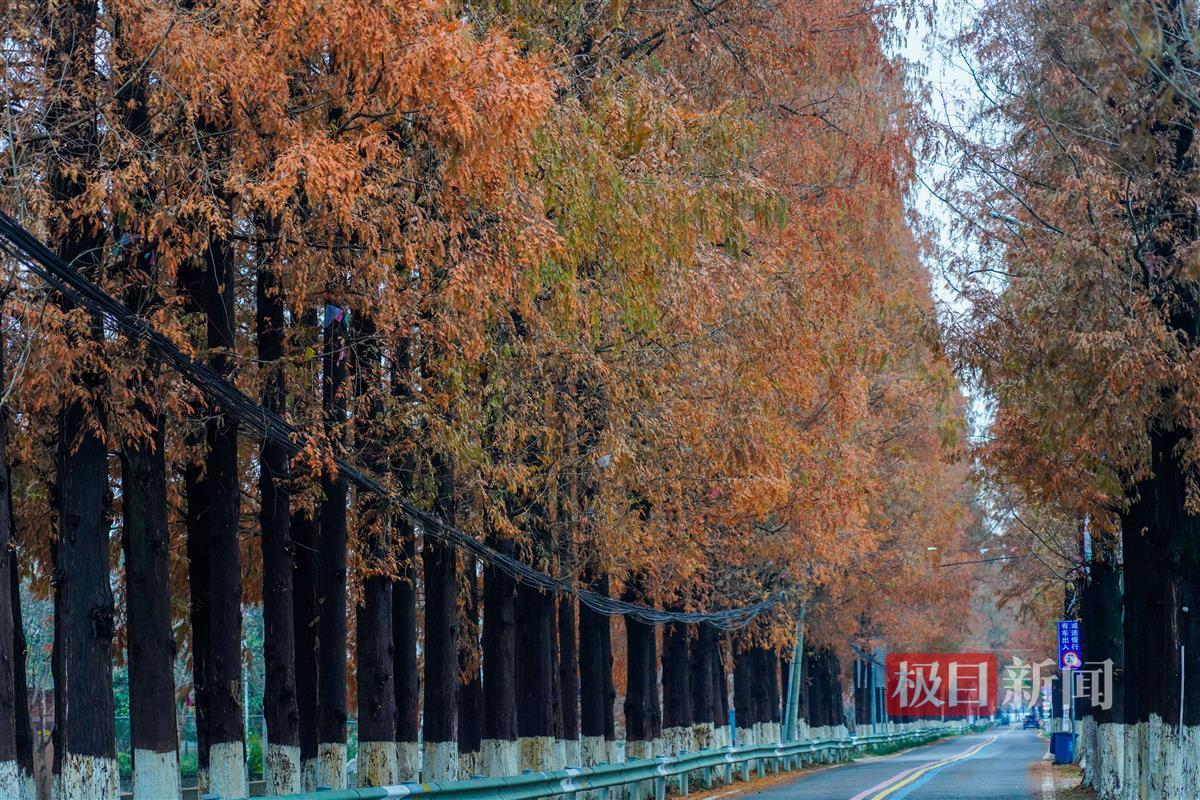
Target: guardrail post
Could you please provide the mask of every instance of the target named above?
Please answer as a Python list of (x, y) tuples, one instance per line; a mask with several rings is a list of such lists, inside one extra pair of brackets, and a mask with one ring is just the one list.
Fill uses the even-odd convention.
[(751, 768), (750, 759), (741, 762), (741, 780), (744, 782), (750, 782), (750, 772)]
[(684, 772), (679, 775), (679, 780), (678, 791), (680, 796), (686, 797), (689, 793), (689, 778), (687, 772)]
[(703, 785), (706, 790), (713, 788), (713, 772), (712, 767), (706, 767), (702, 770), (703, 780)]
[(661, 776), (656, 778), (654, 782), (655, 800), (665, 800), (666, 796), (666, 778)]

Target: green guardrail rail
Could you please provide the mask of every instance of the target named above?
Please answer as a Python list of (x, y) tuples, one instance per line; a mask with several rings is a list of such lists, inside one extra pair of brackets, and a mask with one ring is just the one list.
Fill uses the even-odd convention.
[[(536, 798), (563, 796), (571, 800), (580, 792), (598, 800), (609, 800), (612, 790), (628, 786), (628, 800), (665, 800), (669, 780), (682, 797), (689, 793), (689, 776), (699, 772), (703, 786), (710, 789), (718, 772), (723, 783), (732, 783), (736, 769), (742, 781), (749, 781), (752, 769), (760, 777), (770, 772), (790, 771), (801, 765), (820, 760), (839, 761), (859, 753), (898, 744), (916, 745), (989, 726), (955, 724), (894, 733), (854, 736), (843, 739), (808, 739), (785, 743), (711, 749), (678, 755), (546, 772), (528, 772), (514, 776), (431, 783), (415, 783), (378, 787), (321, 791), (272, 797), (267, 800), (372, 800), (401, 797), (435, 800), (532, 800)], [(222, 800), (217, 795), (204, 795), (204, 800)]]

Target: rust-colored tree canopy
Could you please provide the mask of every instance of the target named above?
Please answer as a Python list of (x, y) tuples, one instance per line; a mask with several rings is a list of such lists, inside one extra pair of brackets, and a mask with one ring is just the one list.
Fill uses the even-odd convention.
[[(197, 674), (223, 664), (219, 641), (205, 657), (203, 581), (221, 581), (231, 553), (205, 552), (201, 500), (234, 514), (243, 602), (259, 604), (303, 578), (302, 522), (345, 533), (345, 574), (321, 552), (321, 590), (350, 598), (349, 665), (372, 647), (352, 619), (377, 607), (414, 569), (412, 526), (339, 477), (334, 454), (464, 532), (574, 586), (606, 581), (606, 592), (664, 610), (720, 610), (782, 596), (744, 640), (784, 650), (802, 614), (810, 642), (842, 649), (851, 639), (915, 647), (956, 637), (972, 600), (962, 574), (939, 569), (940, 560), (970, 547), (971, 477), (962, 462), (966, 406), (938, 334), (923, 242), (909, 227), (919, 104), (891, 47), (910, 8), (835, 0), (684, 2), (276, 2), (120, 0), (61, 9), (37, 0), (5, 3), (3, 147), (0, 206), (51, 245), (86, 242), (72, 264), (181, 347), (305, 433), (303, 453), (284, 463), (181, 378), (7, 261), (3, 278), (7, 420), (21, 573), (43, 596), (54, 591), (62, 475), (76, 443), (62, 441), (62, 409), (85, 409), (84, 427), (112, 453), (161, 454), (173, 633)], [(457, 635), (439, 602), (467, 616), (463, 680), (477, 673), (478, 583), (489, 579), (473, 560), (446, 565), (426, 540), (424, 569), (443, 569), (458, 589), (423, 597), (425, 620)], [(117, 533), (131, 524), (130, 463), (110, 458), (108, 496), (119, 646), (132, 640), (124, 619), (123, 570), (138, 553)]]

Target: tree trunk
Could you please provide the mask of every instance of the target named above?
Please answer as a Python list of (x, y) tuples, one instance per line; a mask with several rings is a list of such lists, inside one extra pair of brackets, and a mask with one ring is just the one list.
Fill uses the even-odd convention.
[(753, 649), (747, 646), (735, 652), (734, 656), (733, 693), (737, 740), (738, 746), (758, 743), (754, 739), (757, 708), (755, 704), (754, 689), (754, 664)]
[[(365, 787), (391, 785), (397, 781), (396, 710), (392, 616), (392, 582), (389, 571), (387, 539), (388, 524), (382, 500), (371, 492), (359, 494), (359, 537), (362, 548), (363, 600), (356, 610), (356, 655), (358, 702), (358, 784)], [(372, 475), (383, 476), (387, 469), (382, 450), (386, 434), (383, 426), (384, 404), (382, 358), (377, 342), (377, 331), (373, 318), (363, 317), (356, 323), (354, 359), (356, 408), (356, 434), (364, 464)]]
[(417, 650), (418, 646), (416, 606), (417, 584), (418, 577), (416, 543), (412, 522), (406, 516), (396, 520), (400, 576), (392, 585), (393, 672), (396, 710), (397, 781), (414, 782), (420, 779), (418, 743), (420, 724), (420, 692)]
[[(431, 533), (424, 536), (425, 613), (424, 766), (423, 781), (428, 782), (458, 779), (457, 735), (458, 655), (457, 590), (457, 552), (446, 541)], [(437, 516), (453, 527), (456, 517), (453, 467), (444, 455), (434, 454), (433, 465), (437, 490)]]
[(713, 668), (712, 672), (713, 680), (714, 704), (713, 709), (714, 713), (713, 722), (715, 730), (718, 731), (715, 742), (720, 746), (728, 746), (732, 741), (729, 729), (729, 695), (728, 676), (723, 643), (728, 640), (725, 634), (714, 635), (713, 648)]
[[(36, 800), (33, 755), (33, 730), (29, 711), (28, 680), (26, 666), (28, 651), (24, 630), (20, 588), (19, 549), (13, 549), (9, 564), (13, 637), (15, 720), (15, 745), (20, 785), (19, 800)], [(7, 493), (3, 500), (6, 504), (9, 518), (13, 519), (11, 496), (11, 482), (8, 482)], [(4, 418), (0, 415), (0, 425)]]
[(138, 401), (134, 409), (152, 426), (150, 439), (127, 444), (121, 452), (126, 592), (127, 602), (129, 695), (135, 796), (176, 796), (179, 790), (174, 669), (176, 648), (172, 629), (165, 449), (163, 416), (154, 414), (145, 403)]
[[(482, 643), (483, 675), (483, 699), (481, 757), (483, 774), (490, 777), (519, 774), (519, 761), (516, 692), (516, 634), (515, 581), (510, 575), (490, 563), (485, 563), (483, 570), (484, 585)], [(511, 555), (513, 548), (511, 540), (492, 538), (491, 545), (499, 551)]]
[(681, 623), (668, 623), (664, 626), (662, 666), (663, 717), (664, 737), (668, 755), (677, 755), (694, 749), (691, 732), (692, 721), (690, 656), (688, 639), (689, 633), (687, 626)]
[(1123, 729), (1124, 659), (1123, 613), (1117, 543), (1107, 539), (1095, 541), (1093, 558), (1088, 565), (1081, 593), (1081, 621), (1085, 661), (1089, 670), (1102, 669), (1105, 662), (1111, 664), (1112, 685), (1110, 697), (1101, 697), (1099, 706), (1084, 699), (1084, 723), (1091, 733), (1082, 738), (1091, 745), (1085, 764), (1085, 783), (1103, 797), (1114, 795), (1120, 787), (1123, 768), (1124, 733)]
[[(1186, 512), (1188, 479), (1178, 460), (1178, 452), (1185, 435), (1183, 431), (1153, 429), (1150, 436), (1153, 475), (1137, 485), (1137, 496), (1122, 516), (1125, 580), (1124, 654), (1126, 674), (1135, 677), (1125, 685), (1123, 710), (1126, 723), (1138, 725), (1136, 746), (1139, 782), (1162, 781), (1164, 786), (1174, 787), (1172, 775), (1181, 768), (1173, 761), (1182, 757), (1183, 747), (1173, 745), (1180, 723), (1188, 737), (1196, 735), (1187, 730), (1200, 723), (1200, 519)], [(1190, 792), (1181, 787), (1180, 797)]]
[[(581, 751), (582, 766), (592, 766), (609, 761), (606, 742), (605, 705), (613, 705), (608, 693), (608, 687), (611, 682), (611, 663), (605, 651), (605, 639), (610, 627), (610, 618), (591, 609), (582, 602), (579, 606), (579, 676)], [(608, 576), (601, 576), (588, 581), (589, 589), (607, 595)]]
[[(346, 582), (347, 568), (347, 485), (343, 478), (325, 471), (321, 478), (323, 497), (320, 507), (320, 535), (317, 577), (318, 593), (318, 739), (318, 774), (320, 782), (336, 790), (347, 788), (346, 762), (347, 684)], [(326, 433), (335, 451), (341, 452), (345, 434), (349, 365), (347, 310), (326, 305), (324, 324), (322, 399)]]
[(715, 630), (711, 625), (701, 623), (696, 626), (696, 634), (690, 643), (690, 705), (694, 747), (698, 750), (710, 749), (715, 746), (713, 721), (716, 715), (714, 710), (715, 700), (714, 692), (715, 682), (713, 678)]
[[(289, 454), (277, 444), (265, 439), (260, 452), (260, 520), (263, 567), (264, 680), (263, 707), (267, 731), (267, 750), (263, 761), (268, 794), (301, 793), (300, 713), (298, 703), (293, 583), (295, 567), (295, 551), (291, 532), (290, 499), (291, 470)], [(258, 357), (264, 371), (263, 407), (283, 417), (286, 412), (286, 383), (283, 363), (285, 328), (283, 288), (274, 269), (272, 253), (263, 253), (256, 275), (256, 325)], [(275, 231), (273, 226), (267, 228), (268, 239)]]
[[(655, 627), (626, 616), (625, 621), (627, 641), (627, 685), (625, 701), (626, 751), (629, 758), (650, 758), (654, 756), (655, 740), (660, 736), (662, 723), (661, 708), (658, 697), (658, 664), (656, 634)], [(631, 602), (641, 595), (639, 582), (631, 577), (623, 598)]]
[(516, 613), (517, 635), (526, 656), (517, 674), (518, 728), (521, 769), (546, 770), (551, 767), (554, 743), (554, 669), (553, 651), (554, 621), (554, 596), (523, 583), (518, 583), (516, 590)]
[[(186, 547), (188, 559), (189, 593), (192, 663), (192, 680), (195, 720), (197, 738), (198, 784), (203, 791), (208, 790), (209, 747), (207, 686), (207, 666), (211, 644), (209, 634), (210, 626), (209, 597), (207, 589), (209, 580), (209, 550), (207, 544), (207, 526), (209, 515), (209, 506), (202, 464), (198, 461), (189, 461), (184, 468)], [(202, 434), (195, 432), (189, 436), (189, 445), (197, 446)]]
[(307, 509), (297, 508), (292, 511), (289, 524), (295, 549), (295, 567), (293, 593), (293, 628), (295, 636), (295, 653), (299, 751), (302, 791), (313, 791), (318, 783), (318, 760), (319, 740), (318, 725), (319, 665), (318, 642), (319, 612), (317, 589), (319, 522), (315, 515)]
[[(110, 583), (107, 451), (99, 430), (106, 424), (97, 394), (103, 383), (99, 375), (75, 375), (84, 397), (66, 401), (58, 415), (56, 473), (59, 526), (56, 554), (56, 632), (61, 625), (59, 671), (55, 678), (62, 681), (58, 745), (62, 747), (61, 778), (65, 794), (115, 799), (117, 786), (111, 652), (114, 629), (114, 604)], [(47, 85), (53, 87), (46, 114), (47, 129), (59, 157), (52, 160), (48, 183), (51, 199), (65, 210), (66, 225), (59, 233), (57, 255), (92, 279), (105, 244), (98, 220), (77, 216), (67, 208), (89, 189), (84, 178), (96, 165), (99, 139), (95, 114), (97, 81), (94, 53), (98, 6), (94, 0), (80, 0), (72, 4), (50, 5), (48, 22)], [(98, 339), (103, 335), (99, 323), (92, 318), (87, 331), (75, 333), (76, 339)]]
[[(16, 557), (12, 512), (8, 499), (11, 495), (10, 478), (7, 456), (7, 408), (0, 404), (0, 797), (20, 798), (22, 790), (22, 778), (18, 760), (18, 730), (19, 724), (18, 701), (24, 699), (24, 691), (18, 694), (16, 686), (17, 672), (24, 681), (24, 670), (16, 670), (16, 658), (24, 658), (24, 648), (18, 646), (18, 631), (14, 623), (19, 614), (19, 602), (13, 587), (19, 576), (14, 568)], [(3, 337), (0, 337), (0, 386), (6, 386)]]
[[(208, 687), (204, 695), (208, 703), (209, 765), (210, 791), (221, 796), (241, 797), (248, 792), (245, 756), (241, 682), (242, 676), (241, 579), (239, 531), (240, 499), (240, 477), (238, 465), (238, 431), (236, 419), (222, 411), (212, 410), (205, 430), (208, 449), (205, 470), (205, 487), (208, 497), (208, 517), (205, 531), (209, 552), (208, 576), (209, 630), (210, 650), (205, 667)], [(225, 240), (211, 239), (203, 271), (201, 301), (206, 318), (210, 368), (232, 382), (235, 364), (235, 266), (231, 245)]]
[(480, 632), (480, 607), (477, 560), (472, 556), (464, 556), (463, 561), (465, 584), (467, 591), (464, 608), (467, 623), (459, 634), (459, 663), (460, 677), (458, 701), (457, 739), (461, 779), (483, 775), (481, 759), (481, 718), (483, 710), (483, 690), (480, 666), (481, 653)]

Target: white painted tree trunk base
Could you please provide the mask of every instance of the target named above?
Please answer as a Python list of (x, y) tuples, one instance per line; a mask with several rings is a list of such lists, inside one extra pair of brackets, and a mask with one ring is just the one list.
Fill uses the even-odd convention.
[(420, 748), (417, 742), (396, 742), (397, 783), (417, 783), (420, 779)]
[(625, 747), (625, 753), (627, 761), (635, 759), (648, 759), (653, 758), (654, 752), (653, 741), (627, 741)]
[(706, 722), (704, 723), (696, 723), (692, 729), (692, 740), (696, 750), (706, 750), (716, 747), (715, 731), (712, 722)]
[(566, 767), (578, 767), (582, 766), (581, 739), (563, 740), (565, 756), (564, 762)]
[(692, 739), (692, 732), (690, 727), (675, 726), (664, 729), (663, 736), (666, 750), (665, 755), (674, 756), (690, 752), (695, 748)]
[[(135, 798), (177, 798), (180, 794), (180, 779), (177, 750), (161, 753), (144, 749), (136, 749), (133, 754), (133, 794)], [(0, 792), (0, 797), (7, 796)]]
[(318, 743), (318, 783), (329, 787), (334, 790), (344, 790), (348, 788), (347, 762), (347, 750), (345, 742)]
[(80, 755), (67, 752), (62, 764), (60, 796), (67, 800), (116, 800), (119, 796), (119, 776), (116, 758), (112, 758)]
[(1139, 767), (1140, 735), (1139, 726), (1135, 724), (1126, 724), (1122, 726), (1124, 743), (1123, 745), (1124, 767), (1122, 774), (1122, 796), (1128, 800), (1137, 800), (1141, 776)]
[(499, 740), (483, 739), (480, 745), (480, 767), (483, 775), (487, 777), (505, 777), (518, 775), (520, 771), (520, 758), (517, 740)]
[(213, 743), (210, 747), (208, 772), (209, 793), (216, 794), (224, 798), (240, 798), (248, 796), (248, 784), (244, 745), (242, 741)]
[(457, 742), (424, 742), (423, 747), (423, 771), (422, 782), (454, 781), (459, 778), (458, 770), (459, 762)]
[(396, 743), (391, 741), (360, 741), (357, 759), (357, 783), (359, 787), (372, 787), (394, 785), (397, 781), (397, 754)]
[(481, 751), (465, 752), (459, 751), (459, 780), (466, 780), (476, 777), (483, 776), (482, 767)]
[(728, 726), (722, 726), (718, 727), (714, 725), (713, 733), (714, 735), (714, 746), (721, 748), (730, 746), (730, 734)]
[(654, 757), (658, 757), (668, 755), (668, 747), (665, 739), (660, 736), (653, 739), (653, 753)]
[(33, 774), (22, 769), (20, 775), (20, 787), (18, 796), (20, 800), (38, 800), (37, 795), (36, 782)]
[(531, 770), (537, 772), (549, 770), (553, 759), (554, 739), (550, 736), (540, 736), (536, 737), (518, 737), (519, 757), (519, 766), (521, 770)]
[(1115, 723), (1101, 723), (1096, 726), (1094, 764), (1092, 768), (1093, 786), (1101, 800), (1120, 800), (1123, 780), (1123, 772), (1125, 764), (1124, 749), (1125, 739), (1123, 725)]
[(10, 760), (0, 761), (0, 797), (20, 798), (21, 793), (21, 774), (16, 760)]
[(566, 768), (566, 744), (565, 740), (560, 740), (556, 739), (553, 745), (551, 765), (551, 770), (558, 771)]
[(302, 785), (300, 748), (296, 745), (282, 745), (268, 742), (263, 767), (267, 795), (282, 795), (298, 793), (305, 791)]
[(318, 784), (319, 762), (318, 758), (302, 758), (300, 767), (302, 790), (304, 792), (314, 792)]
[(736, 745), (740, 747), (745, 746), (752, 745), (757, 743), (755, 739), (753, 728), (746, 728), (738, 727), (736, 733)]
[(589, 767), (608, 762), (608, 749), (606, 741), (602, 736), (584, 736), (581, 740), (581, 756), (582, 766)]
[(606, 739), (608, 754), (608, 763), (623, 763), (626, 759), (626, 755), (623, 749), (618, 748), (617, 742), (613, 739)]

